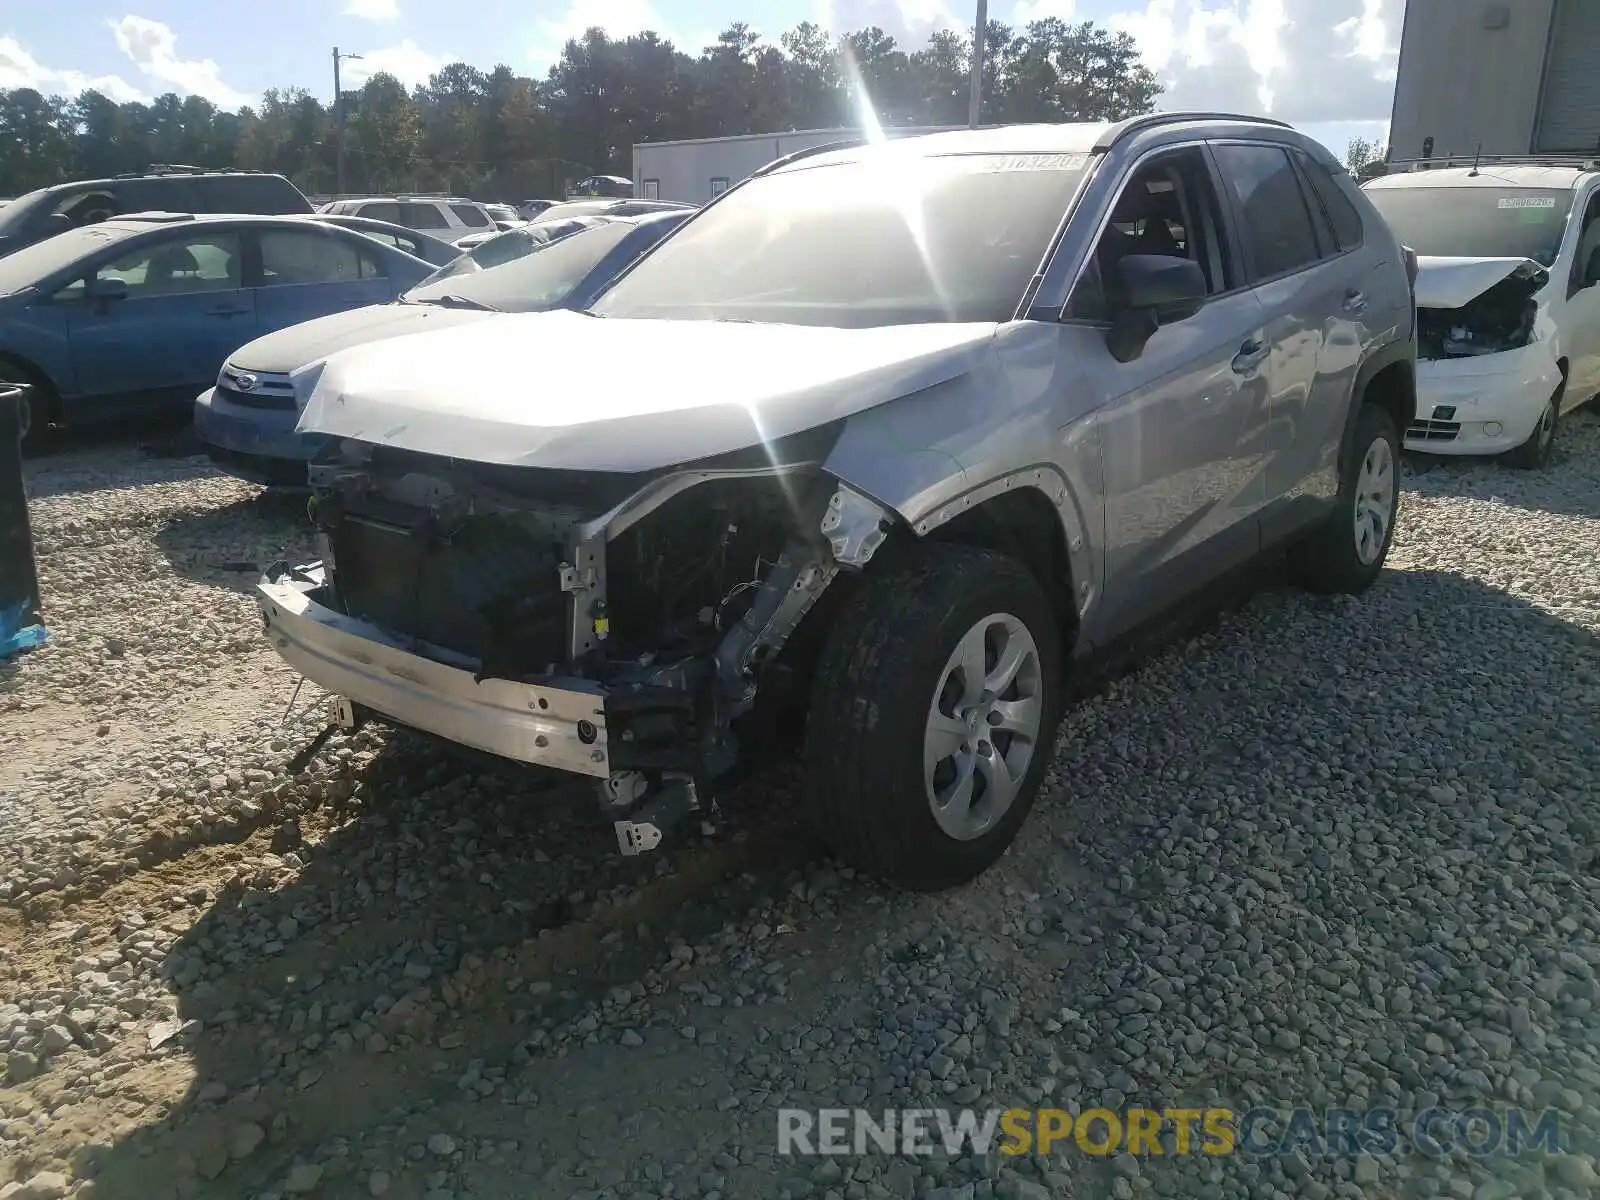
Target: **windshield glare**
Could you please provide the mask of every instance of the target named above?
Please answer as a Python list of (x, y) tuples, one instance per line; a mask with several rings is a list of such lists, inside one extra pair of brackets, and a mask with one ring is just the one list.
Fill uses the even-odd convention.
[(444, 270), (404, 294), (407, 303), (430, 303), (452, 294), (506, 311), (534, 311), (559, 306), (615, 246), (619, 245), (636, 226), (626, 222), (607, 222), (544, 245), (518, 259), (465, 275), (448, 275)]
[(1557, 258), (1573, 198), (1572, 189), (1477, 186), (1369, 187), (1365, 192), (1400, 242), (1421, 256), (1529, 258), (1549, 268)]
[(421, 281), (420, 288), (442, 280), (471, 274), (508, 263), (546, 249), (557, 242), (592, 226), (596, 222), (575, 220), (534, 227), (519, 227), (488, 238)]
[(898, 150), (892, 141), (847, 164), (802, 166), (753, 179), (688, 222), (603, 295), (592, 311), (610, 317), (731, 320), (859, 327), (929, 322), (1009, 321), (1050, 242), (1088, 162), (1083, 154), (987, 154), (929, 157)]

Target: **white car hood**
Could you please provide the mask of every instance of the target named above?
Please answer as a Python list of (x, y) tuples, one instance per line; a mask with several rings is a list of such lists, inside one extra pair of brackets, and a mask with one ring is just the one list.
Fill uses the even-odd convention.
[(330, 314), (265, 334), (229, 356), (230, 365), (248, 371), (288, 373), (346, 348), (388, 338), (479, 321), (499, 314), (472, 309), (444, 307), (437, 305), (386, 303)]
[[(1521, 267), (1527, 266), (1538, 272), (1547, 274), (1542, 266), (1530, 259), (1513, 257), (1461, 257), (1419, 256), (1416, 289), (1416, 304), (1422, 308), (1454, 309), (1463, 307)], [(1542, 280), (1530, 293), (1543, 285)]]
[(858, 330), (755, 323), (600, 318), (561, 310), (514, 315), (347, 349), (301, 371), (296, 389), (310, 394), (297, 429), (487, 464), (628, 472), (657, 469), (776, 440), (955, 378), (983, 365), (995, 369), (994, 324), (922, 324)]

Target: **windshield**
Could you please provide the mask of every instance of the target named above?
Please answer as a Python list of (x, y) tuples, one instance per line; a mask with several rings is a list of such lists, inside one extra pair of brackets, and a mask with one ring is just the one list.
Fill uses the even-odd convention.
[(598, 224), (594, 219), (572, 220), (534, 226), (522, 226), (491, 236), (421, 281), (420, 288), (438, 281), (471, 274), (508, 263), (545, 249), (559, 241)]
[(615, 247), (619, 246), (637, 226), (627, 222), (607, 222), (544, 246), (516, 260), (465, 276), (446, 276), (443, 271), (404, 294), (407, 303), (461, 303), (447, 297), (460, 297), (472, 303), (506, 311), (534, 311), (559, 306)]
[(1009, 321), (1065, 212), (1086, 165), (1086, 156), (991, 154), (929, 157), (899, 151), (891, 142), (858, 162), (800, 167), (753, 179), (689, 221), (601, 297), (591, 311), (609, 317), (742, 320), (828, 326), (866, 327), (929, 322)]
[(1421, 256), (1529, 258), (1547, 267), (1553, 264), (1558, 254), (1573, 196), (1572, 189), (1476, 186), (1368, 187), (1366, 194), (1400, 242)]
[(78, 260), (127, 237), (137, 231), (103, 223), (67, 231), (23, 247), (13, 253), (0, 257), (0, 295), (14, 293), (45, 279), (70, 266)]
[(0, 237), (19, 232), (35, 215), (46, 198), (46, 189), (40, 189), (11, 200), (0, 207)]

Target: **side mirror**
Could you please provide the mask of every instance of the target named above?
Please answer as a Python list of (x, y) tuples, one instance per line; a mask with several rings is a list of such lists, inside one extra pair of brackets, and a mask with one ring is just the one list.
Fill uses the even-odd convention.
[(127, 282), (119, 278), (91, 279), (89, 293), (97, 309), (102, 312), (106, 311), (111, 303), (126, 300), (130, 292)]
[(1107, 337), (1108, 349), (1119, 362), (1128, 362), (1137, 358), (1160, 326), (1186, 320), (1197, 313), (1207, 297), (1207, 281), (1199, 264), (1188, 258), (1174, 255), (1128, 255), (1117, 263), (1117, 287), (1114, 302), (1117, 313)]

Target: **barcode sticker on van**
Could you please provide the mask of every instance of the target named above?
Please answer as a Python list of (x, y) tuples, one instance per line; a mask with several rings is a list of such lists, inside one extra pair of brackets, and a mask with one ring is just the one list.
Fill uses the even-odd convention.
[(1498, 208), (1503, 210), (1518, 209), (1554, 209), (1556, 204), (1555, 197), (1539, 196), (1533, 197), (1510, 197), (1500, 198), (1497, 203)]

